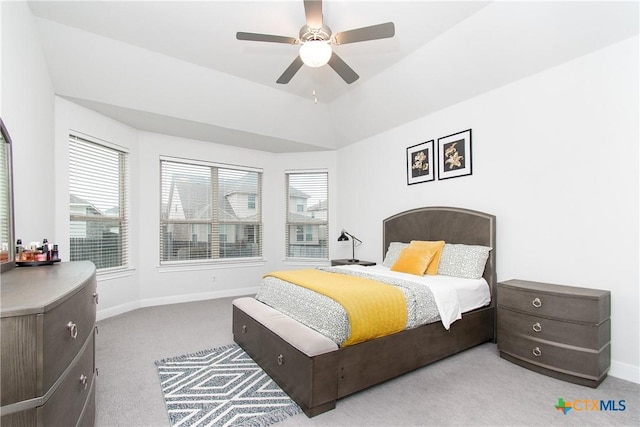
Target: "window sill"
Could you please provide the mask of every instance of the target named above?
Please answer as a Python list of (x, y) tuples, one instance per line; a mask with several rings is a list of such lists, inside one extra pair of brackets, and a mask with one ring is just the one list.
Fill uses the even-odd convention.
[(283, 260), (283, 264), (285, 265), (298, 266), (302, 265), (319, 266), (330, 266), (331, 264), (330, 259), (287, 259), (289, 258)]
[(96, 273), (96, 279), (99, 281), (104, 281), (118, 279), (132, 276), (136, 268), (130, 267), (126, 267), (128, 268), (98, 270)]
[(186, 271), (211, 270), (226, 268), (240, 268), (264, 266), (267, 262), (262, 258), (254, 258), (247, 260), (240, 260), (236, 259), (227, 261), (205, 262), (179, 262), (163, 264), (158, 266), (157, 269), (159, 273), (164, 273)]

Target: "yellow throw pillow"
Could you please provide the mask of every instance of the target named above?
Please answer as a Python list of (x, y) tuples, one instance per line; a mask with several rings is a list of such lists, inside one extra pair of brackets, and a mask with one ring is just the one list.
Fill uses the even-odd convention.
[(410, 242), (409, 248), (418, 248), (424, 251), (430, 251), (434, 253), (433, 259), (428, 266), (424, 274), (431, 275), (437, 275), (438, 268), (443, 246), (444, 248), (445, 241), (414, 241), (416, 240)]
[(421, 248), (410, 248), (408, 247), (402, 250), (398, 258), (391, 268), (392, 271), (402, 272), (422, 276), (434, 257), (434, 252), (425, 250)]

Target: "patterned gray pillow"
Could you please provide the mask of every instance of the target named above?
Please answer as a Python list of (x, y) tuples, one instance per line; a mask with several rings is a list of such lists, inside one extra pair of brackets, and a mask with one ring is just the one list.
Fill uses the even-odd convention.
[(451, 244), (445, 244), (443, 248), (438, 269), (438, 274), (443, 275), (464, 278), (477, 279), (482, 277), (491, 248), (477, 245)]
[(383, 261), (383, 266), (388, 267), (386, 268), (391, 268), (398, 258), (401, 251), (409, 245), (408, 243), (396, 242), (390, 242), (387, 252)]

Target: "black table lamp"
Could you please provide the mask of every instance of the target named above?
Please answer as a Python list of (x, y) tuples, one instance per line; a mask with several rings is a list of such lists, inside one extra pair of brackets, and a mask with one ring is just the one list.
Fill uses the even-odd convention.
[(359, 262), (359, 260), (355, 258), (355, 250), (356, 242), (358, 242), (358, 246), (363, 242), (353, 235), (349, 233), (343, 229), (340, 236), (339, 235), (338, 241), (348, 241), (350, 236), (352, 243), (352, 259), (347, 260), (348, 262), (355, 263)]

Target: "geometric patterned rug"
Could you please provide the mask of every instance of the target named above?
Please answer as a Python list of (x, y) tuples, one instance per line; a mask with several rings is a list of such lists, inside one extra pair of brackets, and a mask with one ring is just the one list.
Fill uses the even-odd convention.
[(236, 343), (219, 348), (161, 360), (155, 362), (157, 367), (169, 419), (172, 426), (257, 426), (267, 426), (303, 411), (299, 407)]

